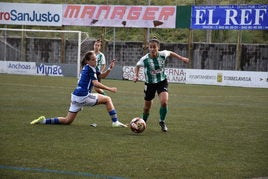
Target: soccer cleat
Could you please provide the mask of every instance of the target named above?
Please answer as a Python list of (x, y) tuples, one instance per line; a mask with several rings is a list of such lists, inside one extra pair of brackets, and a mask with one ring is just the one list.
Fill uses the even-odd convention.
[(45, 116), (40, 116), (40, 117), (32, 121), (30, 124), (32, 124), (32, 125), (41, 123), (42, 121), (46, 119)]
[(159, 124), (161, 126), (161, 130), (164, 132), (167, 132), (168, 130), (168, 129), (164, 121), (160, 121)]
[(118, 121), (115, 122), (112, 122), (112, 127), (126, 127), (128, 126)]

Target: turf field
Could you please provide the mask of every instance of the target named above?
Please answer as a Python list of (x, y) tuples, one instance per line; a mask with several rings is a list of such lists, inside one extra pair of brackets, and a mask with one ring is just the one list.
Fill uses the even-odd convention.
[[(69, 107), (70, 95), (76, 84), (76, 78), (5, 75), (0, 74), (0, 178), (97, 178), (128, 179), (155, 178), (159, 179), (186, 178), (255, 178), (268, 176), (268, 89), (261, 89), (192, 85), (170, 84), (169, 89), (170, 95), (167, 122), (169, 129), (167, 133), (161, 132), (158, 123), (159, 100), (155, 98), (147, 128), (143, 133), (138, 135), (133, 133), (127, 128), (112, 128), (110, 119), (103, 105), (92, 108), (84, 108), (72, 125), (67, 126), (59, 125), (30, 125), (31, 120), (41, 115), (48, 117), (65, 116)], [(112, 98), (118, 112), (119, 117), (122, 122), (127, 123), (134, 117), (141, 115), (143, 104), (143, 82), (134, 83), (130, 81), (110, 80), (103, 80), (104, 84), (118, 87), (118, 93), (108, 93)], [(98, 123), (96, 128), (90, 126), (91, 123)]]

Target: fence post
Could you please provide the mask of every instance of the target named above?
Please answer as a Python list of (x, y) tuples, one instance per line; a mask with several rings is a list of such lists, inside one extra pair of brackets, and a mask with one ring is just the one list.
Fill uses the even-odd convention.
[(21, 38), (21, 45), (20, 49), (21, 53), (20, 56), (21, 54), (21, 61), (27, 61), (26, 54), (26, 48), (27, 44), (26, 37), (26, 32), (24, 30), (24, 25), (22, 25)]
[(236, 51), (236, 59), (235, 70), (241, 70), (241, 31), (239, 30), (237, 30), (237, 36)]
[[(60, 59), (60, 63), (64, 63), (65, 61), (65, 36), (63, 32), (61, 35), (61, 48), (62, 46), (61, 50), (60, 54), (61, 52), (60, 56), (61, 55)], [(65, 30), (65, 26), (62, 26), (61, 30)]]
[(189, 60), (190, 58), (190, 61), (188, 65), (188, 67), (193, 68), (193, 30), (191, 29), (189, 29), (188, 34), (188, 55), (187, 53)]

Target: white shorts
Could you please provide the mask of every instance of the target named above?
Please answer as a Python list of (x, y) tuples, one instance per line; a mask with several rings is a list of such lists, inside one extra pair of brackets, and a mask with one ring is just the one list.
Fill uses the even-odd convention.
[(98, 100), (98, 94), (96, 93), (91, 93), (86, 96), (78, 96), (71, 94), (71, 102), (69, 110), (69, 112), (76, 112), (80, 111), (83, 107), (84, 106), (92, 106), (96, 105), (96, 104)]

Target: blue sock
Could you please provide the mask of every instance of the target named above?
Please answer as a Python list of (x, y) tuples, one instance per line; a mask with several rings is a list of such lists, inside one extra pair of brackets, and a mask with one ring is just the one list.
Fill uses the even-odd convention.
[(109, 114), (110, 116), (112, 121), (114, 122), (118, 121), (117, 113), (115, 109), (110, 111), (109, 110)]
[(60, 122), (58, 118), (48, 118), (45, 120), (45, 124), (60, 124)]

